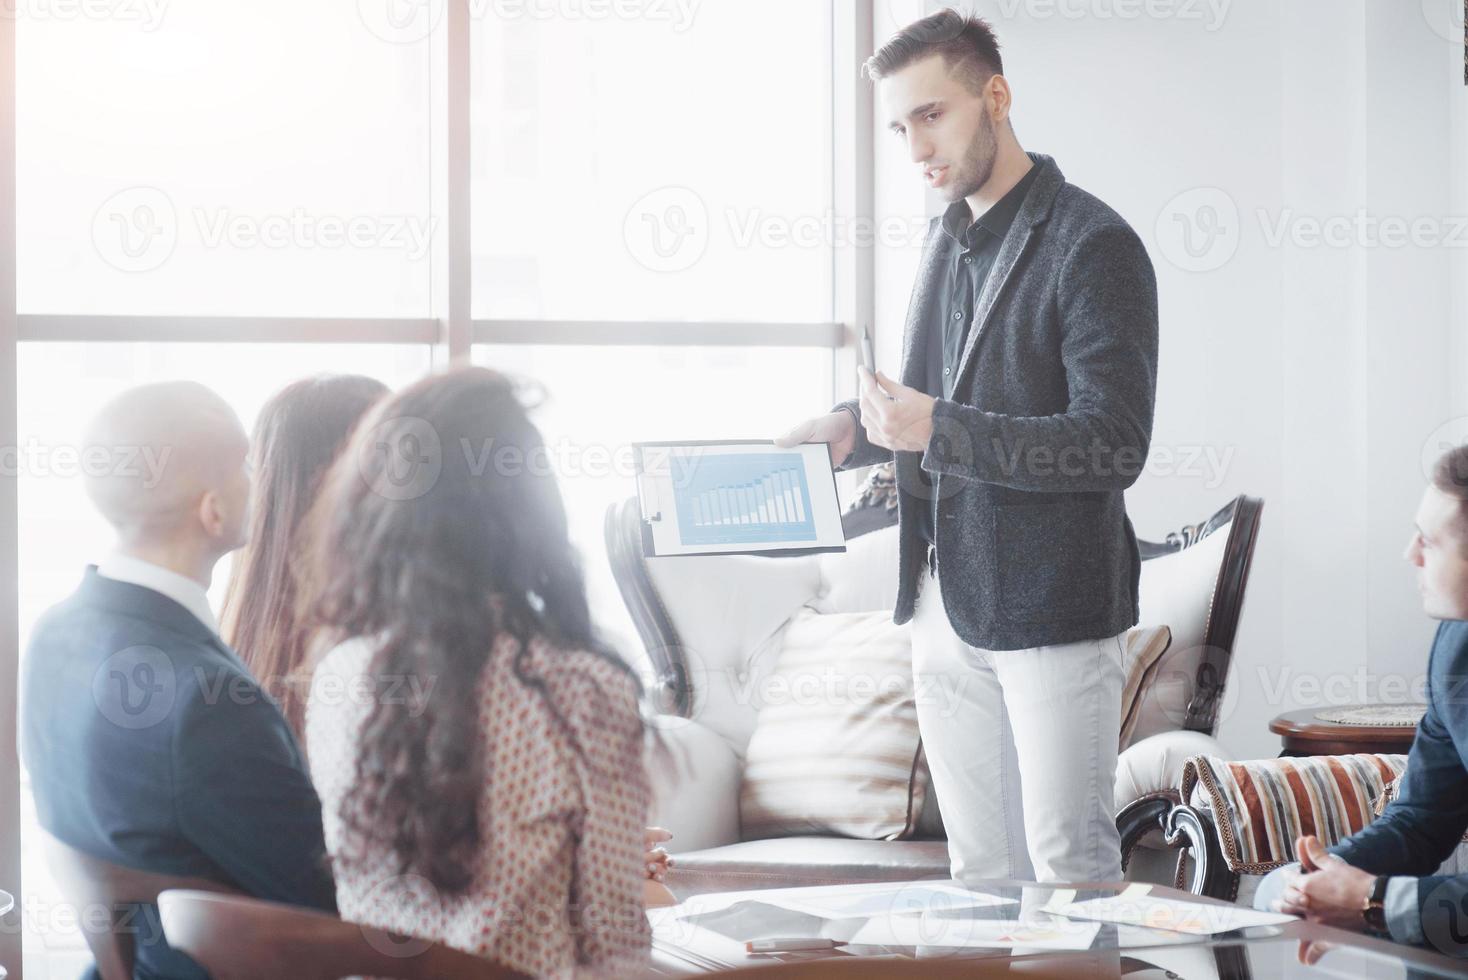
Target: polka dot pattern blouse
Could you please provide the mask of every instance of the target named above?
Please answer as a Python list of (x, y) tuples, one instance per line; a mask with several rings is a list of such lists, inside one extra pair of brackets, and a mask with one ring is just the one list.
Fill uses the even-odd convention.
[[(376, 697), (424, 697), (432, 710), (432, 693), (425, 678), (414, 687), (368, 674), (372, 651), (365, 641), (351, 640), (328, 653), (315, 673), (307, 715), (307, 739), (312, 774), (322, 801), (326, 843), (333, 862), (340, 913), (346, 919), (442, 942), (539, 977), (624, 976), (646, 965), (651, 937), (643, 905), (643, 833), (650, 804), (650, 788), (642, 760), (643, 733), (632, 682), (623, 670), (586, 651), (564, 653), (537, 639), (529, 645), (528, 673), (544, 682), (544, 694), (521, 682), (512, 667), (517, 643), (504, 635), (497, 642), (479, 680), (479, 729), (483, 782), (478, 804), (482, 846), (473, 863), (471, 885), (460, 894), (443, 894), (422, 876), (400, 874), (395, 857), (384, 847), (366, 851), (354, 840), (346, 850), (361, 860), (343, 861), (342, 802), (355, 776), (359, 731)], [(548, 710), (547, 699), (558, 707), (564, 724)]]

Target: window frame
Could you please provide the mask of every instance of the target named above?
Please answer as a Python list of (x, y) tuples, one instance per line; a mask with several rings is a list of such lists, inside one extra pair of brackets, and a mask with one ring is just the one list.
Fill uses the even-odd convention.
[[(65, 341), (108, 341), (202, 343), (427, 344), (435, 368), (469, 362), (473, 344), (525, 344), (681, 346), (774, 346), (829, 349), (832, 359), (832, 401), (854, 395), (855, 340), (863, 326), (871, 330), (874, 307), (874, 247), (846, 241), (833, 248), (832, 322), (511, 320), (473, 318), (470, 252), (470, 0), (446, 0), (444, 16), (424, 43), (430, 45), (430, 205), (434, 223), (430, 254), (430, 316), (422, 318), (233, 317), (23, 314), (16, 309), (16, 16), (0, 18), (0, 256), (0, 445), (18, 445), (18, 344)], [(0, 837), (0, 888), (14, 895), (16, 905), (0, 926), (0, 961), (15, 979), (22, 977), (21, 787), (17, 735), (19, 644), (18, 479), (0, 478), (0, 674), (11, 681), (0, 685), (0, 827), (11, 828)], [(831, 111), (833, 212), (844, 221), (870, 223), (874, 212), (872, 92), (859, 67), (874, 49), (874, 0), (826, 0), (831, 3), (832, 83)]]

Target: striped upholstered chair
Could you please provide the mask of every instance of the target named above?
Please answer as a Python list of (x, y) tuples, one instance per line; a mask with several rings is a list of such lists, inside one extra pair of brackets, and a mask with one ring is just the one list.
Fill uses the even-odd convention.
[[(1198, 755), (1185, 761), (1180, 789), (1181, 802), (1165, 818), (1169, 843), (1181, 848), (1176, 885), (1197, 894), (1248, 903), (1262, 876), (1295, 860), (1294, 841), (1302, 835), (1315, 835), (1328, 847), (1359, 831), (1384, 811), (1406, 766), (1407, 755), (1359, 754), (1232, 761)], [(1441, 871), (1454, 874), (1468, 867), (1468, 846), (1461, 846)]]

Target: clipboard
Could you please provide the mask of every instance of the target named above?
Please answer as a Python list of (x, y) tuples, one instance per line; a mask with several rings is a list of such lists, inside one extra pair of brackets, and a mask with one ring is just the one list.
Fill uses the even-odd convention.
[(793, 556), (846, 551), (835, 477), (826, 443), (814, 443), (783, 449), (766, 440), (695, 440), (632, 443), (644, 557), (735, 555)]

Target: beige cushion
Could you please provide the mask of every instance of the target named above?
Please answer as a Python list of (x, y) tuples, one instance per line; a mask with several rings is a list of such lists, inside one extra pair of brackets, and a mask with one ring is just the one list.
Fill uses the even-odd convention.
[(1183, 551), (1142, 562), (1139, 591), (1140, 609), (1139, 626), (1167, 624), (1172, 633), (1172, 643), (1156, 668), (1155, 677), (1143, 688), (1137, 717), (1122, 747), (1162, 732), (1181, 728), (1196, 687), (1196, 673), (1205, 653), (1204, 638), (1212, 600), (1226, 546), (1229, 528), (1225, 525)]
[(887, 611), (822, 615), (804, 609), (788, 625), (776, 667), (759, 689), (750, 692), (760, 705), (756, 725), (748, 745), (740, 800), (741, 834), (744, 839), (811, 834), (837, 835), (868, 839), (899, 839), (913, 832), (928, 787), (914, 775), (919, 743), (907, 629), (893, 624)]
[(734, 555), (648, 558), (647, 567), (654, 589), (680, 640), (693, 693), (693, 717), (730, 741), (736, 750), (742, 749), (754, 724), (754, 710), (743, 696), (744, 688), (759, 675), (761, 661), (780, 646), (779, 632), (788, 619), (820, 590), (820, 556), (774, 557)]
[(1156, 677), (1158, 665), (1170, 647), (1172, 636), (1168, 626), (1136, 627), (1128, 632), (1123, 666), (1125, 677), (1122, 700), (1122, 720), (1120, 746), (1130, 745), (1132, 732), (1138, 721), (1142, 700), (1139, 696)]
[(822, 613), (890, 611), (895, 607), (898, 581), (899, 528), (893, 525), (846, 540), (847, 552), (820, 555), (821, 591), (810, 603), (810, 607)]

